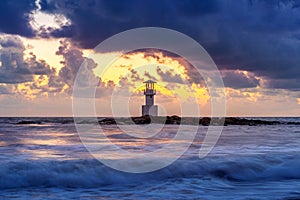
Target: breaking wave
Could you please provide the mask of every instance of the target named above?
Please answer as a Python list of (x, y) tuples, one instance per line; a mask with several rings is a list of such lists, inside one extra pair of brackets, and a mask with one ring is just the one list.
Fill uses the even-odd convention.
[(197, 158), (181, 159), (177, 161), (168, 167), (155, 172), (140, 174), (133, 174), (116, 171), (105, 166), (96, 160), (91, 159), (87, 160), (43, 161), (39, 160), (33, 161), (3, 162), (0, 166), (0, 189), (31, 187), (68, 187), (95, 188), (108, 185), (131, 184), (151, 183), (151, 181), (159, 181), (172, 179), (189, 178), (211, 178), (234, 182), (277, 181), (292, 179), (300, 179), (300, 158), (293, 158), (292, 159), (271, 157), (265, 158), (257, 157), (244, 157), (232, 160), (228, 158), (217, 157), (217, 158), (210, 157), (202, 160)]

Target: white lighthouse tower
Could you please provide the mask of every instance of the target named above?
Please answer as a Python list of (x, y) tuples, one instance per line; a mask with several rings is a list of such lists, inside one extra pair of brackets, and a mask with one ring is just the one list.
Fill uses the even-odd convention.
[(154, 84), (157, 82), (150, 80), (144, 82), (146, 85), (146, 87), (144, 91), (145, 99), (145, 105), (142, 105), (142, 114), (143, 116), (147, 115), (156, 116), (158, 115), (158, 110), (157, 105), (154, 105), (154, 96), (156, 93), (156, 89), (155, 91)]

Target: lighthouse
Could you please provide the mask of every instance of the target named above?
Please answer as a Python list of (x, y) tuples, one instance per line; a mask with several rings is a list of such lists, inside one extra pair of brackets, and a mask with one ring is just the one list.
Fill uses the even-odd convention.
[(154, 95), (156, 95), (156, 91), (154, 87), (154, 85), (156, 82), (151, 80), (147, 80), (149, 81), (142, 82), (145, 83), (145, 87), (146, 86), (144, 91), (145, 99), (145, 105), (142, 105), (142, 116), (149, 115), (153, 116), (157, 116), (158, 114), (158, 110), (157, 105), (154, 105)]

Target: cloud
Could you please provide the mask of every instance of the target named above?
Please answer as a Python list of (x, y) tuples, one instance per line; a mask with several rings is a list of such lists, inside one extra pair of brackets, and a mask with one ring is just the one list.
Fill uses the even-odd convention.
[(0, 59), (1, 63), (0, 72), (0, 83), (15, 84), (29, 82), (33, 81), (34, 75), (45, 75), (54, 74), (55, 70), (50, 67), (44, 60), (37, 60), (36, 56), (31, 52), (30, 57), (24, 60), (24, 54), (25, 48), (20, 38), (13, 36), (6, 35), (0, 37), (0, 46), (2, 47), (0, 51), (1, 54)]
[[(300, 74), (300, 58), (299, 31), (300, 11), (299, 2), (295, 0), (286, 1), (282, 0), (271, 1), (251, 0), (231, 1), (213, 0), (209, 1), (187, 0), (179, 0), (175, 1), (167, 0), (142, 1), (136, 0), (120, 1), (70, 0), (40, 0), (41, 11), (53, 15), (61, 15), (66, 17), (71, 23), (57, 28), (44, 29), (44, 37), (67, 37), (80, 48), (92, 48), (105, 39), (122, 31), (138, 27), (151, 26), (170, 28), (186, 34), (203, 45), (221, 70), (242, 70), (251, 72), (272, 82), (279, 80), (278, 84), (270, 84), (270, 87), (293, 89), (298, 87), (297, 79)], [(28, 25), (30, 18), (28, 14), (37, 8), (34, 2), (28, 0), (17, 2), (5, 0), (1, 4), (1, 14), (0, 31), (7, 33), (13, 33), (31, 37), (39, 32), (34, 33)], [(189, 73), (191, 80), (196, 81), (198, 77), (193, 77), (193, 73)], [(11, 19), (9, 23), (3, 19)]]
[[(0, 94), (11, 94), (14, 92), (31, 98), (40, 94), (59, 93), (64, 93), (71, 95), (73, 90), (74, 82), (76, 77), (80, 72), (80, 77), (77, 81), (77, 85), (84, 90), (91, 87), (91, 85), (97, 85), (96, 94), (97, 99), (107, 96), (113, 90), (114, 84), (111, 80), (105, 83), (95, 75), (93, 69), (95, 69), (97, 65), (92, 59), (84, 57), (82, 51), (74, 46), (67, 40), (62, 40), (56, 55), (62, 55), (63, 60), (61, 61), (64, 65), (57, 74), (55, 69), (50, 67), (44, 60), (40, 60), (32, 53), (30, 53), (28, 58), (24, 59), (24, 52), (26, 49), (23, 44), (23, 43), (19, 37), (8, 35), (1, 35), (0, 40), (1, 54), (0, 59), (1, 63), (0, 68)], [(131, 76), (137, 80), (139, 78), (138, 74), (133, 72)], [(22, 89), (13, 89), (14, 86), (18, 86), (19, 83)]]
[(177, 72), (177, 75), (173, 69), (166, 70), (164, 71), (159, 67), (157, 65), (156, 71), (159, 76), (160, 76), (161, 80), (161, 81), (169, 83), (176, 83), (183, 84), (184, 82), (184, 81), (181, 76), (181, 74), (180, 76)]
[(58, 50), (55, 54), (63, 56), (63, 61), (60, 62), (64, 65), (61, 69), (60, 68), (59, 75), (60, 81), (68, 85), (70, 90), (74, 86), (74, 81), (81, 66), (80, 76), (80, 80), (79, 78), (77, 82), (80, 86), (88, 86), (93, 84), (97, 82), (99, 80), (98, 79), (93, 72), (93, 71), (97, 66), (97, 65), (92, 59), (84, 57), (82, 51), (79, 49), (75, 47), (69, 42), (67, 40), (63, 40)]
[(187, 17), (199, 17), (207, 14), (216, 12), (218, 4), (216, 0), (212, 0), (208, 2), (202, 1), (187, 0), (183, 1), (158, 0), (148, 1), (131, 0), (125, 1), (90, 1), (82, 0), (70, 1), (68, 0), (52, 1), (43, 0), (41, 4), (42, 11), (53, 14), (64, 14), (72, 23), (73, 27), (68, 31), (75, 32), (72, 38), (79, 46), (86, 48), (93, 48), (100, 42), (110, 36), (129, 29), (145, 26), (152, 26), (165, 27), (184, 30), (187, 27), (185, 22), (186, 18), (179, 18), (183, 15)]
[(271, 79), (267, 80), (265, 84), (267, 85), (264, 85), (268, 88), (275, 89), (273, 88), (288, 89), (292, 91), (300, 91), (300, 79), (298, 78), (294, 78), (292, 79), (275, 79), (277, 80)]
[(22, 42), (19, 37), (15, 36), (2, 36), (0, 42), (1, 40), (1, 44), (0, 44), (2, 48), (14, 48), (22, 50), (24, 50), (25, 47), (24, 46)]
[[(85, 57), (82, 51), (67, 40), (63, 40), (59, 43), (61, 44), (56, 54), (62, 56), (63, 60), (61, 61), (64, 65), (60, 70), (57, 77), (51, 77), (49, 83), (50, 86), (57, 87), (61, 87), (66, 84), (69, 87), (64, 91), (71, 95), (72, 95), (76, 80), (77, 91), (76, 95), (81, 95), (80, 97), (90, 97), (86, 91), (92, 90), (95, 85), (96, 91), (95, 98), (105, 98), (111, 95), (115, 85), (114, 81), (108, 80), (107, 82), (103, 82), (100, 77), (96, 76), (93, 70), (98, 66), (93, 59)], [(136, 81), (140, 79), (140, 78), (136, 71), (131, 70), (131, 78)]]
[(259, 86), (259, 78), (255, 77), (253, 73), (249, 73), (236, 70), (234, 71), (223, 71), (221, 72), (225, 87), (228, 87), (236, 89), (249, 88), (251, 88)]
[[(195, 39), (206, 48), (216, 62), (220, 69), (231, 70), (245, 70), (253, 73), (257, 76), (265, 77), (271, 79), (281, 78), (286, 80), (293, 79), (300, 76), (300, 58), (297, 53), (300, 52), (299, 40), (295, 35), (299, 34), (299, 28), (298, 23), (300, 19), (299, 7), (297, 1), (260, 1), (256, 0), (250, 1), (243, 0), (238, 2), (232, 1), (195, 1), (191, 0), (185, 1), (152, 1), (142, 2), (133, 0), (127, 1), (81, 1), (83, 0), (71, 1), (66, 0), (64, 1), (52, 1), (46, 5), (45, 1), (42, 7), (45, 12), (64, 14), (69, 18), (73, 26), (72, 30), (73, 34), (72, 40), (78, 45), (84, 48), (92, 48), (105, 39), (112, 35), (128, 29), (144, 26), (156, 26), (174, 29), (182, 32), (190, 36)], [(297, 85), (286, 84), (282, 82), (276, 86), (282, 88), (297, 87)], [(285, 69), (283, 74), (281, 68)]]
[(45, 38), (70, 38), (74, 35), (73, 30), (73, 26), (71, 25), (60, 25), (60, 27), (59, 28), (49, 27), (45, 27), (44, 25), (40, 27), (39, 27), (37, 31), (36, 30), (36, 34), (38, 37)]
[(143, 79), (142, 79), (136, 70), (132, 69), (131, 68), (129, 77), (131, 81), (136, 82), (141, 82), (145, 80)]
[(14, 90), (15, 91), (13, 86), (4, 84), (1, 84), (0, 87), (0, 95), (9, 95), (14, 94)]
[(0, 4), (0, 32), (10, 34), (16, 34), (27, 37), (34, 37), (35, 33), (34, 32), (29, 24), (30, 18), (30, 14), (33, 10), (37, 8), (34, 0), (29, 0), (15, 1), (7, 0), (2, 0)]
[(99, 99), (101, 98), (105, 98), (104, 99), (111, 96), (115, 88), (116, 87), (114, 82), (112, 81), (111, 80), (106, 83), (105, 83), (100, 79), (98, 84), (98, 88), (97, 86), (95, 97)]
[(157, 81), (156, 77), (152, 76), (148, 71), (145, 71), (144, 74), (144, 76), (150, 80)]

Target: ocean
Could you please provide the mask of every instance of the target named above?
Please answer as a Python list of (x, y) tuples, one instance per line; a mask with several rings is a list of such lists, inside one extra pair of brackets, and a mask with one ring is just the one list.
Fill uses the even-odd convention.
[[(145, 173), (131, 173), (119, 171), (105, 165), (90, 154), (86, 147), (81, 141), (72, 118), (0, 118), (0, 199), (111, 199), (232, 199), (300, 199), (300, 125), (283, 124), (277, 125), (242, 126), (233, 125), (224, 127), (221, 136), (211, 152), (204, 159), (197, 156), (208, 127), (200, 126), (192, 144), (184, 154), (172, 164), (156, 171)], [(179, 125), (164, 125), (159, 134), (149, 138), (139, 138), (126, 135), (118, 125), (104, 125), (102, 128), (110, 141), (128, 151), (137, 152), (150, 152), (164, 147), (175, 135)], [(119, 158), (116, 152), (103, 151), (105, 159), (127, 159)], [(292, 121), (300, 121), (300, 118), (263, 118), (267, 120)], [(138, 135), (140, 129), (134, 127), (143, 125), (132, 125), (131, 131)], [(89, 124), (89, 119), (83, 119), (82, 124), (88, 124), (97, 128), (98, 124)], [(185, 125), (185, 130), (194, 130), (192, 125)], [(161, 124), (153, 125), (153, 129), (160, 128)], [(162, 155), (162, 159), (168, 155)]]

